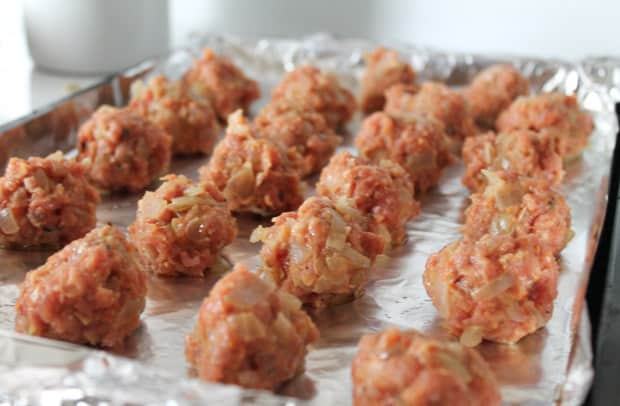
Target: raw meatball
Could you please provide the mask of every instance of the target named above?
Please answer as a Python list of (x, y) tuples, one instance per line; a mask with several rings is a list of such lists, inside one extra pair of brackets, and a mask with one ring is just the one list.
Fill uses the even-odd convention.
[(386, 159), (390, 159), (403, 167), (409, 174), (417, 192), (424, 192), (437, 184), (443, 169), (455, 160), (449, 151), (446, 141), (445, 133), (441, 124), (433, 118), (417, 115), (392, 115), (382, 112), (377, 112), (366, 118), (363, 122), (355, 142), (361, 156), (376, 162)]
[(370, 227), (371, 231), (383, 236), (393, 246), (403, 244), (406, 239), (406, 223), (420, 212), (420, 204), (413, 199), (414, 193), (413, 185), (407, 173), (400, 166), (389, 160), (382, 160), (377, 165), (366, 159), (352, 156), (349, 152), (340, 152), (332, 158), (328, 166), (323, 169), (320, 180), (316, 186), (317, 194), (336, 201), (342, 199), (366, 216), (371, 218)]
[(287, 148), (294, 147), (302, 158), (300, 165), (300, 172), (302, 176), (308, 176), (318, 171), (326, 164), (336, 148), (341, 143), (341, 138), (330, 128), (322, 115), (307, 107), (299, 106), (288, 100), (279, 100), (268, 104), (260, 113), (253, 123), (260, 134), (282, 144)]
[(200, 378), (207, 381), (241, 385), (248, 388), (267, 389), (272, 390), (293, 377), (303, 369), (307, 346), (318, 339), (319, 333), (309, 316), (301, 308), (301, 302), (250, 272), (243, 265), (237, 265), (233, 271), (221, 279), (213, 288), (201, 306), (196, 325), (192, 333), (186, 337), (185, 357), (197, 371)]
[(132, 87), (132, 99), (129, 105), (129, 109), (139, 114), (152, 123), (161, 128), (173, 137), (172, 149), (175, 154), (193, 154), (200, 153), (207, 154), (211, 152), (218, 134), (217, 118), (208, 100), (192, 96), (184, 90), (180, 82), (170, 82), (162, 76), (158, 75), (152, 79), (146, 86), (141, 82), (136, 82)]
[(465, 347), (455, 342), (440, 341), (422, 334), (415, 330), (401, 331), (395, 328), (390, 328), (380, 333), (362, 336), (358, 351), (352, 363), (353, 397), (355, 406), (372, 405), (385, 405), (422, 406), (431, 405), (460, 406), (487, 406), (500, 405), (501, 399), (496, 379), (488, 365), (475, 349)]
[(111, 226), (105, 226), (93, 230), (81, 239), (74, 241), (60, 251), (49, 257), (45, 264), (27, 274), (16, 303), (16, 315), (15, 328), (17, 332), (94, 346), (113, 347), (119, 344), (137, 328), (140, 322), (140, 315), (145, 306), (146, 286), (146, 276), (140, 265), (135, 249), (118, 228)]
[(553, 252), (534, 236), (515, 238), (509, 235), (486, 235), (477, 241), (461, 240), (451, 244), (428, 258), (424, 275), (424, 284), (427, 292), (450, 332), (460, 337), (463, 344), (474, 347), (483, 339), (504, 343), (513, 343), (544, 326), (552, 315), (554, 299), (557, 295), (559, 267)]
[(499, 131), (505, 131), (517, 129), (527, 129), (535, 131), (547, 131), (557, 138), (557, 146), (558, 152), (566, 161), (575, 158), (586, 148), (593, 129), (593, 121), (591, 115), (580, 109), (575, 96), (569, 96), (559, 93), (549, 93), (526, 97), (520, 97), (507, 109), (499, 116), (496, 126)]
[(465, 141), (462, 154), (465, 165), (465, 172), (461, 182), (472, 191), (481, 191), (486, 185), (486, 178), (482, 173), (482, 169), (499, 170), (513, 172), (522, 176), (545, 179), (553, 184), (561, 183), (564, 173), (561, 157), (556, 153), (555, 139), (547, 134), (540, 134), (525, 130), (517, 130), (498, 134), (491, 132), (472, 137)]
[(273, 219), (274, 225), (268, 228), (258, 227), (250, 237), (251, 242), (263, 241), (263, 246), (261, 250), (262, 264), (261, 272), (268, 278), (312, 307), (319, 308), (348, 301), (361, 294), (366, 283), (369, 271), (375, 259), (384, 249), (384, 239), (377, 234), (365, 231), (352, 217), (362, 219), (362, 214), (349, 206), (344, 207), (325, 198), (312, 197), (308, 199), (299, 207), (298, 211), (285, 213)]
[(0, 246), (8, 248), (61, 247), (75, 239), (82, 237), (96, 225), (96, 206), (99, 201), (99, 194), (88, 182), (85, 168), (77, 162), (65, 160), (62, 153), (58, 152), (45, 158), (33, 157), (26, 160), (11, 157), (4, 175), (0, 180)]
[(362, 111), (368, 114), (378, 110), (382, 110), (385, 103), (385, 99), (384, 92), (393, 85), (400, 84), (413, 85), (416, 80), (416, 73), (409, 64), (401, 60), (397, 52), (393, 50), (382, 47), (378, 47), (374, 51), (367, 53), (364, 57), (366, 67), (361, 78), (361, 99), (360, 103)]
[(303, 199), (298, 169), (299, 155), (292, 149), (286, 150), (279, 144), (269, 139), (258, 137), (240, 110), (229, 116), (226, 136), (216, 147), (210, 162), (199, 170), (202, 181), (212, 180), (225, 197), (232, 211), (253, 213), (267, 215), (295, 209), (300, 205)]
[(316, 111), (324, 116), (328, 124), (333, 128), (343, 127), (352, 117), (356, 107), (354, 98), (350, 91), (339, 85), (337, 78), (330, 74), (324, 73), (316, 67), (304, 65), (286, 74), (282, 80), (274, 90), (272, 96), (273, 100), (285, 99)]
[(114, 191), (119, 190), (128, 190), (132, 192), (138, 192), (142, 190), (168, 169), (170, 163), (172, 138), (163, 130), (147, 121), (139, 115), (126, 109), (118, 109), (108, 106), (101, 106), (87, 122), (82, 125), (78, 134), (78, 160), (87, 168), (90, 179), (100, 188)]
[(210, 181), (196, 184), (184, 176), (168, 175), (161, 186), (154, 192), (147, 192), (138, 203), (137, 219), (129, 228), (131, 240), (135, 244), (147, 270), (160, 275), (172, 276), (179, 275), (200, 276), (215, 263), (222, 249), (233, 241), (237, 232), (236, 222), (228, 210), (224, 197)]
[(469, 104), (473, 118), (478, 126), (483, 129), (493, 129), (497, 118), (501, 112), (509, 106), (517, 97), (527, 95), (530, 87), (529, 81), (516, 69), (510, 65), (494, 65), (485, 69), (475, 76), (473, 80), (464, 92), (465, 98)]
[(216, 55), (212, 49), (206, 48), (200, 58), (195, 60), (192, 68), (184, 75), (183, 80), (186, 86), (190, 88), (192, 92), (212, 101), (213, 106), (220, 119), (225, 120), (230, 114), (239, 109), (248, 110), (252, 102), (260, 97), (260, 92), (257, 82), (245, 76), (243, 72), (227, 58)]
[(561, 252), (572, 237), (573, 233), (570, 228), (571, 222), (571, 215), (570, 210), (563, 196), (551, 188), (551, 184), (545, 180), (521, 177), (516, 174), (502, 171), (496, 172), (483, 170), (483, 175), (487, 180), (487, 185), (484, 190), (471, 196), (471, 204), (465, 212), (465, 224), (463, 228), (464, 237), (476, 241), (486, 234), (508, 234), (518, 237), (533, 234), (552, 252), (557, 255)]

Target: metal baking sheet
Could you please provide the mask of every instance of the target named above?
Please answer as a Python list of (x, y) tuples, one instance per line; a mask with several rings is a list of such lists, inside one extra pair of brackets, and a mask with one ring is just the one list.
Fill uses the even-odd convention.
[[(364, 296), (352, 303), (331, 308), (314, 317), (322, 336), (309, 352), (304, 373), (282, 387), (276, 395), (226, 386), (201, 383), (191, 377), (183, 356), (184, 336), (192, 329), (199, 306), (220, 274), (212, 274), (203, 279), (164, 279), (150, 276), (147, 305), (140, 329), (121, 347), (107, 353), (12, 333), (18, 286), (27, 271), (43, 263), (50, 252), (0, 252), (0, 381), (0, 401), (55, 404), (84, 401), (116, 403), (185, 404), (216, 402), (228, 404), (351, 404), (350, 364), (360, 336), (392, 325), (423, 330), (437, 336), (446, 336), (421, 281), (427, 256), (459, 237), (460, 221), (469, 193), (461, 183), (462, 163), (447, 169), (438, 187), (422, 199), (422, 214), (408, 225), (409, 242), (376, 268)], [(584, 316), (584, 295), (606, 205), (608, 181), (617, 125), (612, 106), (620, 97), (620, 67), (607, 60), (588, 60), (577, 63), (532, 59), (494, 58), (447, 53), (409, 46), (396, 46), (418, 71), (420, 80), (442, 80), (455, 87), (462, 86), (479, 70), (493, 62), (514, 62), (531, 80), (536, 91), (576, 92), (583, 107), (594, 115), (596, 130), (582, 159), (569, 166), (562, 189), (571, 207), (575, 236), (561, 256), (562, 270), (554, 313), (547, 327), (513, 345), (482, 344), (479, 349), (500, 380), (504, 404), (580, 404), (592, 380), (589, 322)], [(215, 36), (196, 38), (191, 47), (117, 77), (49, 109), (43, 116), (56, 115), (56, 120), (31, 117), (17, 122), (19, 128), (7, 132), (12, 125), (0, 127), (3, 164), (8, 156), (42, 154), (71, 147), (76, 126), (103, 100), (123, 103), (130, 80), (153, 70), (177, 79), (205, 44), (234, 59), (250, 76), (260, 81), (263, 98), (253, 106), (254, 114), (269, 98), (270, 90), (285, 72), (303, 63), (311, 63), (338, 74), (345, 84), (356, 91), (364, 52), (375, 46), (364, 41), (338, 40), (323, 34), (302, 39), (245, 41)], [(128, 226), (134, 217), (138, 195), (106, 196), (98, 209), (98, 222)], [(241, 261), (256, 268), (258, 246), (249, 243), (248, 236), (259, 223), (255, 218), (239, 218), (240, 236), (223, 253), (230, 264)], [(196, 178), (196, 170), (207, 158), (175, 159), (171, 170)], [(72, 125), (64, 125), (58, 108), (67, 103), (74, 103)], [(360, 122), (358, 116), (350, 126), (342, 148), (349, 149)], [(35, 127), (37, 119), (45, 124)]]

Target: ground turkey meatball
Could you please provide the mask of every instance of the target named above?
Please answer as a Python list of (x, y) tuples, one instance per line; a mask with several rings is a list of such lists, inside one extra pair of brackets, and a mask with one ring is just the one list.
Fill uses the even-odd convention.
[(209, 163), (199, 170), (202, 181), (212, 180), (225, 197), (232, 211), (253, 213), (267, 215), (295, 209), (300, 205), (303, 199), (298, 169), (299, 156), (293, 149), (285, 150), (280, 144), (268, 139), (257, 136), (247, 119), (243, 116), (241, 111), (236, 111), (229, 119), (225, 137), (216, 147)]
[(556, 255), (560, 253), (572, 237), (570, 209), (562, 195), (551, 188), (551, 184), (544, 179), (525, 178), (512, 173), (502, 171), (496, 172), (483, 170), (483, 174), (487, 180), (487, 185), (484, 190), (471, 196), (471, 204), (465, 212), (465, 224), (462, 230), (466, 239), (477, 240), (486, 234), (508, 234), (518, 237), (533, 234)]
[(257, 82), (245, 76), (243, 72), (228, 59), (215, 54), (212, 49), (206, 48), (200, 58), (195, 60), (191, 69), (184, 75), (183, 80), (186, 86), (190, 88), (192, 93), (196, 93), (206, 99), (211, 100), (213, 106), (220, 119), (225, 120), (230, 114), (239, 109), (248, 110), (252, 102), (260, 98), (260, 92)]
[(436, 308), (451, 333), (460, 337), (463, 344), (474, 346), (484, 339), (502, 343), (513, 343), (544, 326), (552, 315), (554, 299), (557, 295), (559, 266), (553, 252), (534, 236), (515, 238), (509, 235), (487, 235), (476, 241), (461, 240), (451, 244), (428, 258), (424, 275), (424, 285)]
[(560, 184), (564, 176), (564, 172), (561, 158), (556, 152), (555, 139), (547, 134), (540, 134), (525, 130), (517, 130), (498, 134), (491, 132), (468, 138), (464, 144), (462, 154), (465, 165), (465, 171), (461, 182), (472, 191), (481, 191), (486, 185), (487, 180), (481, 171), (485, 169), (509, 171), (522, 176), (545, 179), (553, 184)]
[(413, 330), (401, 331), (395, 328), (390, 328), (380, 333), (362, 336), (358, 351), (352, 363), (353, 397), (355, 406), (374, 405), (392, 405), (415, 406), (439, 405), (452, 406), (487, 406), (500, 405), (501, 399), (496, 379), (488, 365), (475, 349), (465, 347), (455, 342), (437, 340)]
[(393, 85), (400, 84), (413, 85), (416, 80), (416, 73), (409, 64), (401, 60), (397, 52), (383, 47), (379, 47), (364, 56), (366, 67), (361, 78), (361, 94), (360, 105), (363, 112), (369, 114), (375, 111), (382, 110), (385, 103), (385, 99), (384, 92)]
[(33, 157), (27, 159), (11, 158), (4, 175), (0, 180), (0, 246), (7, 248), (50, 248), (61, 247), (75, 239), (82, 237), (96, 225), (96, 206), (99, 201), (99, 193), (88, 183), (85, 167), (74, 161), (65, 160), (62, 153), (58, 152), (45, 158)]
[(119, 109), (108, 106), (102, 106), (93, 115), (80, 129), (78, 135), (78, 160), (87, 168), (90, 179), (100, 188), (113, 191), (126, 190), (133, 192), (138, 192), (142, 190), (168, 169), (170, 163), (172, 138), (163, 130), (147, 121), (139, 115), (127, 109)]
[(172, 136), (173, 140), (172, 150), (176, 154), (193, 154), (200, 153), (207, 154), (211, 152), (218, 134), (217, 118), (208, 100), (192, 96), (184, 90), (179, 82), (170, 82), (159, 74), (145, 86), (143, 82), (136, 82), (132, 87), (132, 99), (129, 105), (129, 109), (139, 114)]
[(186, 337), (185, 357), (201, 378), (206, 381), (240, 385), (249, 388), (273, 390), (286, 381), (292, 378), (303, 369), (307, 346), (318, 339), (319, 333), (309, 316), (301, 308), (301, 302), (293, 296), (278, 289), (273, 285), (261, 279), (241, 265), (237, 265), (233, 271), (221, 279), (214, 287), (201, 306), (196, 325), (192, 333)]
[(137, 219), (129, 228), (131, 240), (135, 244), (147, 270), (159, 275), (172, 276), (180, 275), (203, 276), (204, 272), (215, 263), (223, 247), (230, 244), (235, 238), (237, 231), (235, 219), (230, 215), (224, 197), (211, 182), (194, 183), (184, 176), (168, 175), (161, 186), (154, 192), (147, 192), (138, 203)]
[(341, 143), (341, 138), (330, 128), (322, 115), (307, 107), (299, 106), (288, 100), (280, 100), (268, 104), (260, 113), (254, 122), (257, 131), (264, 136), (282, 144), (287, 148), (294, 147), (302, 158), (300, 165), (300, 172), (302, 176), (307, 176), (319, 171), (325, 166), (336, 148)]
[(93, 230), (84, 237), (71, 243), (50, 257), (44, 265), (27, 274), (16, 303), (16, 315), (15, 328), (17, 332), (94, 346), (113, 347), (119, 344), (139, 326), (141, 313), (145, 307), (146, 277), (142, 269), (135, 249), (118, 228), (111, 226), (105, 226)]
[(350, 219), (352, 215), (361, 218), (362, 214), (350, 207), (342, 207), (326, 198), (313, 197), (306, 200), (296, 212), (285, 213), (273, 219), (274, 225), (268, 228), (258, 227), (251, 236), (250, 242), (263, 241), (263, 246), (261, 250), (262, 264), (261, 271), (267, 278), (299, 298), (306, 304), (319, 309), (331, 304), (343, 303), (361, 295), (366, 283), (369, 271), (375, 259), (384, 249), (384, 239), (377, 234), (365, 231), (357, 222)]
[(333, 157), (328, 166), (324, 168), (316, 188), (318, 195), (335, 200), (344, 199), (347, 203), (365, 215), (371, 218), (370, 231), (384, 236), (389, 245), (396, 246), (404, 243), (406, 239), (406, 223), (420, 212), (420, 204), (414, 200), (414, 192), (413, 185), (406, 171), (390, 160), (382, 160), (377, 165), (366, 159), (352, 156), (349, 152), (340, 152)]
[(352, 118), (356, 107), (355, 100), (350, 91), (340, 85), (336, 77), (330, 74), (325, 73), (313, 66), (304, 65), (286, 74), (274, 90), (272, 96), (273, 100), (285, 99), (296, 103), (302, 106), (316, 111), (323, 115), (329, 125), (333, 128), (339, 128), (343, 126)]
[(437, 184), (443, 169), (454, 161), (445, 140), (445, 135), (442, 125), (435, 119), (418, 115), (391, 115), (384, 112), (377, 112), (366, 118), (363, 122), (355, 142), (361, 156), (376, 162), (386, 159), (390, 159), (403, 167), (409, 174), (417, 192), (424, 192)]
[(547, 131), (557, 138), (557, 145), (558, 152), (566, 161), (578, 157), (586, 147), (593, 129), (593, 121), (591, 115), (580, 109), (575, 96), (569, 96), (559, 93), (547, 93), (528, 97), (520, 97), (505, 110), (499, 117), (496, 124), (498, 131), (505, 131), (517, 129), (527, 129), (539, 132)]

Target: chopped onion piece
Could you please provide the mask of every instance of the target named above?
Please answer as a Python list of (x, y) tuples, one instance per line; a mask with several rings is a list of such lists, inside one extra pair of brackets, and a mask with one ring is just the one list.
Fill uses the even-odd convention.
[(16, 234), (19, 230), (19, 226), (13, 215), (10, 210), (5, 208), (5, 209), (0, 210), (0, 230), (5, 234)]
[(483, 336), (483, 332), (481, 327), (477, 326), (470, 326), (465, 329), (461, 335), (459, 340), (461, 344), (467, 347), (476, 347), (482, 340)]
[(513, 285), (514, 281), (512, 274), (507, 272), (494, 279), (484, 286), (476, 290), (472, 294), (473, 300), (488, 300), (493, 298), (497, 296), (502, 293)]
[(350, 245), (346, 244), (342, 250), (342, 255), (348, 259), (356, 266), (360, 268), (369, 268), (372, 264), (369, 258), (363, 255), (351, 247)]

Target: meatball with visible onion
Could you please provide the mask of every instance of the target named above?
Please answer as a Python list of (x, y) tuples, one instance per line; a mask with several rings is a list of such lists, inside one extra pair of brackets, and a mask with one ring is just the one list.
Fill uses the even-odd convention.
[(366, 66), (361, 78), (361, 89), (360, 106), (362, 111), (368, 114), (383, 109), (385, 102), (385, 91), (393, 85), (400, 84), (413, 85), (416, 80), (416, 73), (409, 64), (402, 60), (396, 51), (382, 47), (379, 47), (374, 50), (365, 54), (364, 58)]
[(455, 342), (437, 340), (413, 330), (401, 331), (395, 328), (390, 328), (377, 334), (366, 335), (361, 338), (358, 351), (352, 363), (353, 397), (354, 406), (373, 405), (392, 405), (415, 406), (437, 405), (454, 406), (485, 406), (500, 405), (501, 399), (497, 381), (489, 366), (475, 349), (465, 347)]
[(303, 200), (300, 177), (298, 173), (299, 157), (293, 148), (286, 150), (280, 144), (266, 138), (259, 137), (240, 110), (229, 117), (226, 136), (216, 147), (208, 164), (200, 168), (200, 176), (202, 181), (213, 181), (225, 197), (232, 211), (242, 213), (253, 213), (265, 216), (296, 209)]
[(465, 212), (465, 223), (463, 229), (464, 237), (476, 241), (486, 234), (504, 234), (519, 237), (531, 234), (535, 235), (544, 246), (557, 255), (561, 252), (572, 237), (570, 209), (562, 195), (551, 188), (551, 184), (545, 180), (521, 177), (516, 174), (502, 171), (496, 172), (484, 170), (483, 174), (487, 180), (487, 185), (484, 190), (471, 196), (471, 204)]
[(17, 332), (94, 346), (116, 347), (139, 326), (141, 313), (144, 309), (147, 288), (145, 275), (134, 247), (127, 240), (121, 230), (113, 226), (105, 226), (93, 230), (82, 238), (74, 241), (55, 254), (49, 257), (45, 264), (27, 274), (16, 303), (16, 315), (15, 328)]
[(336, 76), (323, 72), (318, 68), (308, 65), (304, 65), (286, 74), (282, 80), (273, 91), (272, 97), (274, 101), (284, 99), (298, 104), (303, 107), (314, 110), (323, 115), (329, 126), (336, 129), (341, 127), (351, 120), (356, 108), (355, 100), (351, 92), (339, 84)]
[(205, 99), (211, 100), (214, 109), (221, 120), (226, 120), (228, 116), (238, 109), (248, 110), (252, 102), (260, 98), (260, 91), (257, 82), (245, 76), (241, 69), (226, 57), (216, 55), (212, 49), (205, 48), (201, 57), (193, 61), (193, 66), (184, 76), (182, 80), (192, 93), (198, 94)]
[(170, 163), (172, 139), (165, 131), (152, 124), (139, 115), (127, 109), (119, 109), (109, 106), (102, 106), (93, 115), (80, 129), (78, 135), (78, 153), (77, 160), (86, 167), (91, 181), (97, 186), (103, 189), (112, 191), (127, 190), (133, 192), (140, 192), (168, 169)]
[(192, 96), (184, 90), (180, 82), (170, 82), (162, 76), (158, 75), (151, 79), (146, 86), (143, 82), (136, 82), (132, 87), (132, 98), (129, 106), (130, 110), (139, 114), (153, 124), (159, 127), (172, 136), (172, 148), (174, 153), (180, 155), (201, 153), (206, 154), (211, 152), (218, 134), (218, 127), (217, 118), (208, 100)]
[(300, 298), (302, 302), (312, 307), (320, 309), (332, 304), (343, 303), (361, 295), (367, 281), (369, 271), (376, 257), (383, 252), (385, 243), (383, 238), (374, 233), (366, 231), (356, 220), (363, 221), (363, 215), (353, 208), (325, 198), (312, 197), (308, 199), (299, 207), (298, 211), (285, 213), (273, 219), (273, 225), (267, 228), (259, 227), (251, 234), (250, 242), (262, 241), (263, 245), (260, 253), (262, 261), (261, 273), (268, 279), (273, 281), (284, 290)]
[(202, 303), (194, 330), (186, 337), (185, 355), (187, 360), (202, 380), (230, 384), (234, 384), (249, 388), (272, 390), (293, 377), (303, 369), (307, 346), (318, 339), (319, 333), (309, 316), (301, 308), (301, 302), (291, 295), (278, 289), (273, 285), (247, 270), (243, 265), (237, 265), (233, 271), (225, 276), (214, 286), (209, 295)]
[(451, 244), (429, 257), (424, 274), (424, 285), (428, 294), (449, 331), (460, 338), (462, 344), (475, 347), (482, 339), (503, 343), (513, 343), (545, 326), (553, 312), (553, 302), (557, 295), (559, 265), (553, 252), (533, 235), (516, 238), (512, 236), (488, 234), (476, 241), (465, 239)]
[(224, 197), (211, 182), (195, 183), (184, 176), (168, 175), (161, 186), (154, 192), (146, 192), (145, 196), (138, 202), (138, 210), (136, 219), (129, 229), (131, 240), (135, 244), (147, 270), (159, 275), (168, 276), (184, 275), (201, 277), (216, 261), (222, 249), (233, 241), (237, 232), (236, 222), (228, 210)]
[(414, 188), (407, 172), (395, 163), (389, 160), (383, 160), (376, 164), (366, 159), (352, 156), (349, 152), (340, 152), (333, 157), (328, 165), (323, 170), (319, 181), (316, 186), (317, 194), (335, 201), (343, 199), (350, 205), (365, 215), (371, 218), (369, 230), (383, 236), (389, 242), (388, 246), (395, 246), (403, 244), (406, 239), (406, 223), (420, 213), (420, 205), (414, 198)]
[(387, 159), (391, 160), (400, 165), (406, 170), (415, 186), (415, 192), (423, 193), (437, 184), (444, 168), (453, 162), (454, 158), (450, 152), (446, 143), (445, 133), (441, 124), (433, 118), (417, 115), (391, 115), (384, 112), (377, 112), (366, 118), (363, 122), (355, 142), (361, 156), (375, 162)]
[(340, 137), (330, 128), (322, 115), (307, 107), (299, 106), (294, 102), (287, 100), (280, 100), (268, 104), (260, 113), (254, 121), (255, 128), (261, 135), (280, 143), (288, 148), (295, 148), (301, 157), (300, 168), (300, 176), (307, 176), (320, 171), (322, 167), (326, 165), (329, 159), (341, 141)]
[(31, 157), (26, 160), (19, 158), (11, 158), (6, 169), (4, 176), (0, 178), (0, 246), (7, 248), (50, 248), (61, 247), (74, 240), (83, 236), (96, 225), (96, 207), (99, 200), (99, 195), (96, 189), (90, 185), (86, 175), (86, 169), (80, 164), (71, 160), (65, 160), (62, 153), (57, 152), (45, 158)]

